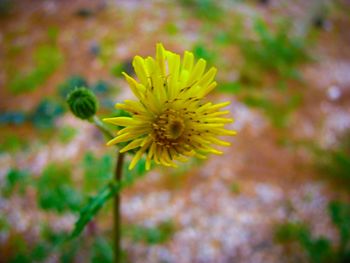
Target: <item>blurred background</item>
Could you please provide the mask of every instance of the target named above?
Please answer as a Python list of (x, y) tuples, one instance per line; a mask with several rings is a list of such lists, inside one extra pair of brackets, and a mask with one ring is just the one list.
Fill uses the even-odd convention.
[(115, 149), (105, 146), (105, 139), (95, 127), (72, 116), (65, 105), (65, 97), (75, 86), (85, 86), (95, 92), (100, 102), (99, 117), (118, 115), (113, 104), (132, 96), (120, 72), (132, 73), (131, 61), (134, 55), (154, 55), (156, 42), (162, 42), (167, 49), (180, 53), (189, 50), (218, 68), (218, 87), (209, 98), (216, 102), (231, 100), (229, 109), (236, 122), (229, 127), (238, 131), (238, 135), (227, 139), (233, 143), (222, 156), (212, 156), (206, 161), (193, 160), (177, 169), (156, 167), (146, 174), (143, 161), (131, 172), (125, 175), (131, 186), (123, 191), (122, 203), (123, 231), (123, 254), (125, 262), (213, 263), (250, 262), (310, 262), (315, 263), (350, 262), (350, 113), (350, 1), (346, 0), (219, 0), (118, 0), (111, 1), (85, 0), (74, 1), (62, 0), (0, 0), (0, 262), (112, 262), (112, 205), (109, 201), (95, 219), (90, 222), (81, 236), (68, 242), (64, 241), (73, 227), (80, 210), (113, 176)]

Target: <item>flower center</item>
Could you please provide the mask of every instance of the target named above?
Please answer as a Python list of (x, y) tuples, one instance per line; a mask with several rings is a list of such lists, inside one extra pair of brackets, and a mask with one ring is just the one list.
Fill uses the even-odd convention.
[(185, 124), (182, 117), (182, 114), (172, 109), (168, 109), (165, 111), (154, 120), (153, 127), (154, 135), (157, 143), (161, 145), (173, 145), (177, 139), (181, 137), (185, 129)]
[(171, 139), (176, 139), (181, 136), (184, 130), (184, 124), (182, 120), (178, 118), (174, 118), (176, 119), (169, 119), (169, 122), (166, 128), (165, 135), (166, 133), (166, 137), (168, 137)]

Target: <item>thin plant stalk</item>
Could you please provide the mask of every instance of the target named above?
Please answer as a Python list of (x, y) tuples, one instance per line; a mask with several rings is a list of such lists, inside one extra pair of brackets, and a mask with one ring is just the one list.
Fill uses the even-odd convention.
[[(121, 263), (121, 256), (122, 252), (121, 245), (121, 210), (120, 212), (121, 204), (121, 195), (118, 191), (114, 197), (113, 217), (114, 239), (114, 263)], [(117, 184), (120, 184), (122, 179), (122, 175), (124, 160), (124, 153), (117, 153), (117, 157), (116, 162), (114, 178)], [(113, 133), (109, 130), (99, 118), (95, 114), (91, 120), (100, 131), (104, 134), (110, 139), (114, 137)]]
[(110, 139), (114, 138), (114, 135), (96, 115), (95, 115), (89, 120), (94, 123), (97, 128), (105, 135)]
[[(121, 227), (121, 195), (118, 191), (114, 197), (114, 207), (113, 211), (114, 227), (114, 262), (117, 263), (121, 263)], [(115, 169), (115, 179), (117, 183), (120, 183), (122, 178), (123, 165), (124, 161), (124, 154), (122, 153), (118, 153), (117, 156), (117, 161)]]

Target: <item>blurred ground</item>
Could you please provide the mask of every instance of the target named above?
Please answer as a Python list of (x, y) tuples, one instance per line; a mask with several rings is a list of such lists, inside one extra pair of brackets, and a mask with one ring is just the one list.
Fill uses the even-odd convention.
[[(241, 93), (216, 93), (211, 97), (216, 101), (232, 100), (229, 108), (236, 121), (232, 126), (239, 134), (231, 140), (232, 146), (224, 149), (225, 155), (211, 156), (207, 162), (193, 162), (192, 166), (180, 170), (156, 168), (123, 192), (122, 214), (125, 224), (137, 224), (146, 227), (154, 227), (170, 219), (177, 229), (169, 241), (151, 246), (125, 238), (122, 243), (130, 262), (306, 262), (303, 254), (287, 254), (284, 247), (273, 241), (275, 224), (291, 220), (307, 222), (315, 235), (322, 235), (337, 241), (336, 231), (327, 214), (327, 203), (333, 199), (348, 200), (343, 190), (322, 180), (314, 167), (313, 155), (306, 146), (310, 141), (325, 148), (334, 146), (338, 135), (350, 127), (350, 45), (349, 16), (338, 7), (324, 17), (327, 25), (311, 34), (312, 42), (307, 48), (313, 59), (298, 66), (302, 80), (287, 79), (288, 89), (303, 97), (300, 103), (289, 115), (287, 127), (277, 128), (264, 111), (246, 104)], [(30, 111), (46, 96), (56, 96), (57, 86), (71, 75), (81, 74), (90, 82), (106, 79), (119, 93), (111, 91), (112, 103), (131, 96), (124, 80), (110, 74), (115, 64), (128, 62), (135, 55), (153, 55), (156, 42), (163, 42), (166, 48), (180, 53), (200, 43), (207, 49), (215, 51), (214, 65), (219, 69), (218, 80), (222, 83), (239, 80), (242, 57), (236, 44), (219, 45), (214, 40), (216, 33), (233, 28), (237, 17), (243, 17), (243, 24), (249, 26), (257, 15), (272, 23), (273, 19), (288, 18), (294, 21), (294, 33), (302, 35), (312, 27), (313, 6), (302, 1), (254, 1), (218, 1), (224, 12), (221, 19), (212, 21), (199, 18), (178, 1), (14, 1), (12, 12), (0, 18), (0, 110), (5, 111)], [(76, 119), (68, 113), (57, 119), (56, 127), (69, 126), (78, 129), (75, 137), (68, 145), (59, 142), (52, 132), (38, 131), (29, 124), (17, 125), (3, 125), (0, 134), (1, 145), (10, 132), (29, 140), (29, 146), (24, 150), (0, 153), (0, 183), (11, 167), (27, 170), (37, 178), (49, 162), (68, 161), (73, 162), (74, 180), (78, 185), (82, 178), (78, 166), (86, 150), (100, 156), (107, 151), (102, 138), (92, 126)], [(0, 213), (7, 218), (13, 232), (23, 234), (26, 240), (38, 239), (39, 227), (37, 222), (45, 222), (57, 229), (71, 230), (76, 219), (71, 213), (59, 215), (38, 210), (34, 189), (22, 197), (0, 198)], [(51, 41), (50, 32), (58, 29), (55, 42), (63, 57), (63, 62), (38, 88), (27, 92), (15, 94), (8, 89), (12, 71), (28, 71), (33, 63), (33, 52), (37, 46)], [(105, 212), (100, 218), (96, 231), (110, 235), (111, 213)], [(261, 80), (261, 87), (274, 85), (277, 73), (270, 73)], [(1, 254), (5, 252), (11, 231), (0, 235)], [(82, 262), (87, 249), (82, 246), (73, 262)], [(54, 252), (45, 262), (59, 262)], [(276, 94), (278, 102), (281, 94), (272, 89)], [(282, 93), (282, 97), (291, 95), (293, 93)], [(342, 5), (350, 10), (345, 0)], [(106, 114), (106, 109), (101, 109), (101, 115)]]

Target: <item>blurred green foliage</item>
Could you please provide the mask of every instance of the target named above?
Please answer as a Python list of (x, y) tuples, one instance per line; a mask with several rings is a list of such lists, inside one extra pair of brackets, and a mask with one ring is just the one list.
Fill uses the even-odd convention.
[(59, 117), (64, 113), (64, 109), (62, 105), (54, 99), (52, 98), (44, 98), (37, 106), (31, 114), (30, 118), (36, 128), (43, 129), (49, 129), (53, 127), (55, 123), (55, 120)]
[(58, 231), (44, 225), (41, 231), (41, 241), (42, 245), (39, 242), (39, 246), (43, 246), (45, 247), (47, 255), (54, 254), (54, 253), (59, 257), (59, 262), (66, 263), (74, 262), (77, 253), (81, 244), (82, 240), (78, 239), (67, 243), (68, 233), (64, 231)]
[(58, 256), (59, 262), (66, 263), (77, 262), (82, 243), (87, 247), (89, 252), (86, 256), (90, 257), (88, 262), (96, 263), (98, 262), (105, 263), (109, 263), (113, 262), (113, 251), (110, 242), (106, 238), (101, 235), (96, 235), (89, 237), (83, 237), (89, 239), (84, 242), (83, 238), (81, 238), (67, 242), (68, 233), (63, 231), (55, 231), (47, 226), (42, 228), (40, 235), (41, 237), (39, 242), (35, 244), (29, 253), (23, 253), (29, 260), (29, 262), (46, 262), (46, 261), (50, 255), (54, 255)]
[(339, 244), (332, 244), (332, 241), (325, 237), (314, 237), (308, 226), (302, 223), (290, 222), (276, 226), (275, 237), (276, 242), (286, 245), (288, 244), (295, 243), (299, 245), (305, 252), (310, 263), (345, 263), (350, 261), (350, 249), (349, 245), (350, 235), (350, 205), (338, 201), (334, 201), (329, 204), (329, 212), (332, 222), (337, 229), (339, 234)]
[(31, 261), (32, 256), (30, 252), (30, 250), (26, 241), (23, 236), (19, 235), (17, 235), (13, 238), (12, 243), (13, 249), (17, 252), (12, 254), (14, 254), (8, 261), (8, 262), (13, 263), (30, 263)]
[(8, 232), (10, 229), (10, 223), (8, 221), (6, 216), (2, 214), (0, 214), (0, 229), (1, 233)]
[(83, 197), (81, 193), (77, 190), (72, 181), (71, 166), (67, 164), (53, 163), (47, 166), (43, 171), (36, 184), (37, 190), (37, 197), (38, 203), (40, 207), (45, 210), (51, 210), (60, 213), (67, 211), (78, 212), (83, 202)]
[(55, 26), (51, 26), (47, 28), (47, 35), (51, 44), (55, 45), (56, 42), (59, 35), (59, 27)]
[(165, 31), (170, 35), (177, 35), (177, 34), (179, 31), (179, 29), (177, 25), (175, 24), (177, 23), (174, 23), (170, 22), (166, 24), (165, 27)]
[(6, 197), (10, 197), (14, 192), (16, 192), (20, 194), (24, 194), (27, 186), (29, 185), (30, 181), (29, 173), (26, 171), (24, 171), (16, 169), (10, 169), (7, 173), (4, 179), (4, 182), (0, 189), (1, 190), (1, 194)]
[(133, 170), (130, 171), (128, 168), (130, 164), (130, 161), (126, 161), (125, 164), (123, 168), (123, 182), (124, 186), (129, 186), (133, 184), (136, 180), (144, 176), (146, 173), (147, 172), (145, 168), (146, 161), (145, 158), (141, 158), (136, 165)]
[(276, 242), (280, 243), (284, 243), (293, 241), (297, 240), (307, 232), (308, 232), (308, 229), (306, 225), (298, 222), (289, 222), (283, 224), (277, 225), (276, 230), (275, 228), (274, 238)]
[(10, 124), (19, 125), (24, 123), (27, 117), (26, 114), (20, 111), (9, 111), (5, 112), (1, 112), (0, 115), (0, 124)]
[(215, 43), (222, 45), (228, 45), (232, 43), (232, 37), (230, 36), (230, 32), (228, 32), (223, 30), (220, 30), (216, 31), (214, 39)]
[(254, 38), (247, 38), (243, 31), (243, 27), (238, 23), (235, 29), (239, 31), (235, 33), (234, 42), (239, 46), (244, 58), (244, 64), (242, 70), (242, 75), (247, 74), (249, 75), (249, 70), (252, 68), (260, 72), (268, 72), (270, 71), (278, 73), (281, 77), (298, 79), (299, 75), (296, 69), (296, 66), (309, 60), (309, 56), (306, 50), (306, 39), (291, 35), (291, 24), (286, 22), (278, 23), (276, 31), (269, 29), (268, 25), (263, 20), (257, 19), (254, 23)]
[(339, 253), (339, 257), (344, 261), (341, 262), (349, 262), (350, 260), (350, 249), (349, 245), (350, 237), (350, 205), (348, 204), (343, 203), (334, 201), (330, 203), (329, 208), (330, 213), (333, 224), (335, 225), (338, 231), (340, 238)]
[[(322, 236), (315, 238), (310, 227), (303, 223), (294, 223), (290, 222), (278, 226), (275, 233), (275, 240), (285, 245), (292, 244), (298, 244), (306, 253), (309, 262), (314, 263), (343, 263), (350, 262), (350, 204), (346, 202), (336, 201), (329, 202), (328, 210), (331, 221), (338, 232), (338, 237), (336, 242)], [(316, 166), (321, 173), (339, 186), (345, 188), (348, 192), (350, 180), (349, 174), (350, 168), (350, 132), (346, 131), (343, 135), (339, 137), (336, 146), (330, 149), (323, 149), (313, 145), (309, 146), (315, 153)]]
[(241, 192), (241, 188), (239, 184), (236, 182), (232, 182), (234, 183), (231, 183), (230, 187), (230, 191), (234, 194), (239, 194)]
[(243, 99), (244, 103), (249, 106), (262, 109), (267, 115), (270, 119), (272, 123), (275, 127), (282, 128), (287, 127), (290, 115), (301, 103), (302, 99), (300, 95), (295, 95), (289, 96), (287, 95), (280, 98), (280, 100), (273, 100), (268, 98), (268, 96), (256, 92), (246, 95)]
[(21, 136), (14, 134), (5, 134), (1, 140), (0, 147), (0, 153), (16, 152), (14, 151), (16, 151), (25, 149), (28, 145), (28, 141), (22, 136)]
[(240, 68), (240, 75), (237, 81), (224, 83), (218, 86), (217, 92), (232, 93), (238, 95), (243, 102), (250, 107), (254, 107), (263, 110), (270, 119), (273, 125), (278, 128), (286, 128), (289, 123), (291, 115), (302, 103), (302, 93), (290, 85), (302, 85), (298, 67), (301, 63), (306, 62), (311, 59), (306, 49), (309, 43), (306, 39), (298, 37), (292, 34), (291, 23), (284, 21), (271, 26), (259, 18), (254, 21), (252, 29), (246, 28), (243, 24), (243, 18), (238, 16), (233, 25), (231, 30), (227, 31), (222, 30), (215, 34), (215, 41), (220, 44), (227, 44), (232, 43), (238, 47), (242, 56), (242, 62)]
[[(11, 250), (6, 253), (2, 259), (4, 262), (17, 263), (48, 262), (56, 257), (57, 262), (66, 263), (75, 262), (82, 240), (78, 239), (67, 243), (67, 232), (54, 230), (44, 224), (40, 226), (40, 227), (39, 237), (35, 240), (27, 240), (22, 235), (16, 234), (12, 234), (10, 241)], [(95, 248), (95, 246), (91, 244), (91, 256), (99, 252), (101, 248)]]
[(331, 149), (315, 149), (315, 155), (316, 165), (320, 172), (326, 176), (334, 181), (339, 183), (339, 186), (344, 187), (349, 191), (350, 189), (349, 184), (350, 186), (350, 130), (347, 130), (344, 134), (339, 137), (337, 145)]
[[(54, 127), (56, 119), (63, 115), (64, 109), (61, 102), (58, 101), (54, 98), (43, 98), (34, 108), (31, 112), (10, 111), (2, 113), (0, 113), (0, 124), (5, 125), (22, 125), (29, 121), (38, 129), (50, 129)], [(11, 133), (7, 136), (3, 143), (0, 144), (0, 151), (7, 150), (15, 150), (19, 148), (25, 142), (24, 138)]]
[(147, 227), (136, 225), (129, 225), (123, 227), (123, 235), (130, 238), (134, 242), (143, 242), (149, 245), (154, 245), (164, 243), (171, 239), (175, 232), (175, 224), (171, 221), (165, 221), (154, 227)]
[(88, 84), (87, 80), (82, 76), (78, 75), (73, 75), (69, 77), (64, 81), (64, 82), (59, 85), (58, 86), (58, 92), (61, 97), (65, 100), (66, 99), (68, 94), (76, 88), (83, 87), (89, 87)]
[(63, 126), (63, 127), (59, 129), (58, 134), (58, 138), (61, 143), (66, 144), (72, 141), (77, 134), (78, 133), (77, 129), (71, 126)]
[(84, 170), (84, 179), (83, 188), (86, 193), (96, 192), (96, 189), (100, 189), (105, 183), (112, 179), (113, 173), (113, 160), (111, 155), (107, 154), (104, 155), (100, 158), (96, 157), (93, 153), (87, 152), (84, 156), (82, 163), (82, 166)]
[(209, 51), (205, 45), (201, 43), (197, 43), (193, 48), (192, 51), (194, 55), (197, 59), (202, 58), (206, 60), (209, 65), (213, 65), (217, 55), (212, 51)]
[(225, 93), (231, 93), (235, 94), (240, 92), (242, 87), (240, 83), (238, 82), (226, 82), (228, 83), (223, 83), (219, 84), (218, 88), (216, 89), (218, 92)]
[(105, 65), (109, 65), (110, 62), (113, 57), (115, 50), (116, 45), (118, 42), (117, 35), (115, 34), (106, 34), (99, 42), (99, 50), (98, 54), (97, 54), (100, 61)]
[(111, 87), (109, 83), (103, 80), (99, 80), (91, 87), (92, 91), (98, 96), (99, 95), (104, 95), (109, 93), (111, 89)]
[(215, 21), (217, 21), (223, 18), (224, 14), (222, 8), (218, 5), (218, 1), (210, 0), (179, 0), (180, 2), (184, 7), (188, 8), (193, 11), (196, 16), (204, 20)]
[(132, 64), (132, 62), (131, 58), (120, 63), (118, 63), (112, 66), (110, 71), (113, 76), (118, 78), (122, 77), (122, 72), (124, 72), (128, 74), (129, 75), (134, 75), (134, 72)]
[(111, 245), (108, 241), (108, 240), (100, 236), (100, 237), (95, 238), (92, 246), (91, 253), (91, 262), (94, 263), (112, 263), (113, 261), (113, 250)]
[(18, 72), (12, 77), (10, 82), (8, 86), (11, 92), (16, 93), (21, 93), (35, 90), (37, 88), (44, 83), (53, 72), (61, 65), (63, 61), (63, 57), (60, 51), (57, 47), (49, 45), (42, 45), (35, 50), (33, 56), (34, 63), (33, 68), (28, 72)]

